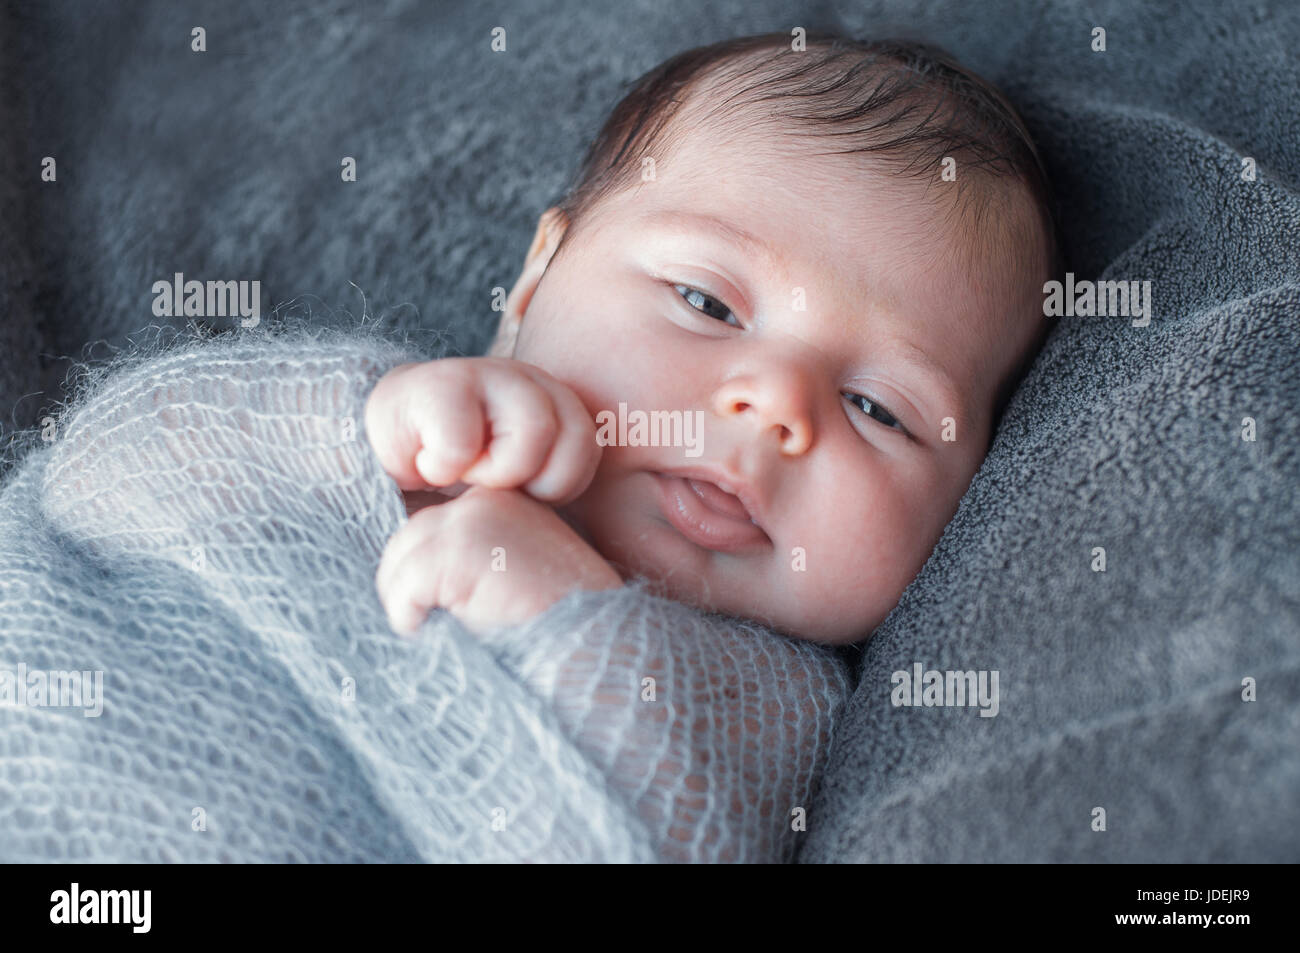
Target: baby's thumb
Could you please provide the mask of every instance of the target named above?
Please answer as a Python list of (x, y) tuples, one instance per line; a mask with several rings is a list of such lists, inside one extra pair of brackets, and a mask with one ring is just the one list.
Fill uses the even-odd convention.
[(428, 447), (424, 447), (416, 454), (415, 463), (417, 471), (424, 480), (431, 485), (437, 485), (437, 479), (440, 475), (436, 457)]

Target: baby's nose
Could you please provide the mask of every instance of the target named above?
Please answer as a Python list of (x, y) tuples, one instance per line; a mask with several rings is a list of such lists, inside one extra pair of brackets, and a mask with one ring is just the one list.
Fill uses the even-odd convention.
[(773, 366), (758, 372), (753, 372), (731, 378), (718, 389), (714, 396), (713, 407), (715, 414), (722, 417), (747, 416), (753, 420), (762, 436), (775, 430), (781, 451), (788, 455), (802, 454), (812, 445), (813, 433), (811, 387), (804, 374), (793, 368)]

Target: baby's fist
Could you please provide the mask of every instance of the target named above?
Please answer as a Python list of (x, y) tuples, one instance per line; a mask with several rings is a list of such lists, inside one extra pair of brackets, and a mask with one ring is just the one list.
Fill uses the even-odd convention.
[(398, 366), (383, 376), (366, 402), (366, 430), (383, 467), (404, 492), (465, 484), (496, 488), (519, 488), (535, 498), (560, 506), (577, 498), (589, 485), (599, 464), (601, 452), (592, 418), (574, 391), (541, 369), (511, 358), (450, 358)]
[(431, 609), (445, 608), (477, 634), (526, 621), (575, 589), (619, 588), (623, 581), (616, 571), (548, 506), (514, 490), (497, 490), (474, 486), (452, 501), (420, 509), (389, 539), (376, 576), (377, 591), (394, 630), (406, 634), (415, 631)]

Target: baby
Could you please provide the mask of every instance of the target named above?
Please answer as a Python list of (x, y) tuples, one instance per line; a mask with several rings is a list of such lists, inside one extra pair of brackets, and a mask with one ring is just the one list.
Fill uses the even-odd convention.
[[(389, 541), (377, 574), (378, 591), (395, 630), (411, 633), (433, 607), (446, 608), (477, 632), (522, 622), (576, 589), (613, 588), (641, 576), (670, 599), (760, 622), (788, 635), (833, 645), (863, 640), (886, 617), (929, 556), (988, 449), (1003, 407), (1045, 338), (1041, 287), (1060, 267), (1047, 177), (1025, 127), (1001, 94), (936, 49), (914, 43), (867, 43), (819, 33), (802, 42), (781, 34), (741, 38), (681, 53), (641, 78), (606, 120), (566, 198), (543, 214), (488, 356), (402, 365), (382, 378), (367, 401), (366, 428), (380, 461), (405, 494), (411, 518)], [(695, 449), (629, 439), (606, 447), (597, 437), (597, 415), (621, 407), (703, 421)]]

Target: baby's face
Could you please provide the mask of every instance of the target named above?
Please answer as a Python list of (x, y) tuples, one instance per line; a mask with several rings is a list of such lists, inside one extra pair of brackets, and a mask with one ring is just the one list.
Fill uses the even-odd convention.
[[(549, 260), (562, 229), (540, 230), (503, 320), (524, 315), (512, 357), (541, 367), (574, 389), (595, 417), (600, 411), (703, 413), (697, 453), (688, 446), (607, 446), (591, 488), (561, 512), (623, 576), (646, 575), (672, 599), (766, 622), (793, 635), (834, 643), (862, 639), (886, 617), (930, 554), (986, 453), (996, 386), (1030, 338), (1036, 285), (1008, 287), (993, 277), (1007, 269), (981, 248), (963, 265), (958, 234), (926, 200), (923, 185), (865, 172), (859, 158), (809, 156), (815, 149), (786, 145), (779, 156), (760, 140), (727, 142), (699, 133), (659, 165), (655, 178), (604, 202), (555, 260)], [(699, 481), (728, 482), (746, 501), (756, 527), (732, 499)], [(670, 475), (687, 469), (697, 484)]]

